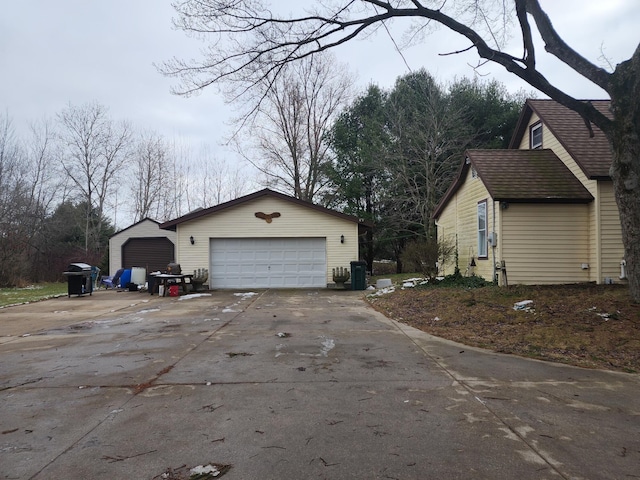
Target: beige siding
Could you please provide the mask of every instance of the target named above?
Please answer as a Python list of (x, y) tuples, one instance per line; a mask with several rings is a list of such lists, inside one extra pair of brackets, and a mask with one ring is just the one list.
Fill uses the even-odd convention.
[(613, 190), (613, 185), (611, 181), (600, 181), (598, 198), (600, 207), (600, 221), (601, 231), (600, 235), (601, 255), (600, 261), (602, 266), (600, 276), (597, 280), (601, 284), (606, 276), (616, 282), (620, 282), (620, 262), (624, 257), (624, 251), (619, 214)]
[[(177, 228), (177, 260), (181, 265), (183, 272), (190, 272), (198, 268), (209, 268), (209, 238), (267, 238), (312, 237), (326, 238), (327, 276), (327, 283), (332, 283), (332, 267), (350, 267), (350, 262), (358, 259), (358, 224), (299, 205), (274, 198), (268, 197), (249, 202), (204, 217), (180, 224)], [(256, 212), (271, 213), (278, 212), (282, 215), (269, 223), (254, 216)], [(191, 245), (189, 239), (193, 235), (196, 244)], [(339, 242), (342, 234), (345, 239), (344, 243)]]
[[(573, 174), (585, 187), (593, 196), (595, 201), (589, 204), (588, 209), (589, 228), (586, 234), (588, 237), (588, 262), (590, 265), (588, 281), (596, 281), (600, 284), (603, 280), (602, 267), (601, 259), (602, 257), (602, 247), (601, 243), (602, 239), (601, 230), (601, 210), (598, 199), (599, 193), (598, 182), (593, 180), (589, 180), (579, 166), (569, 154), (556, 137), (552, 135), (549, 129), (543, 124), (543, 148), (551, 149)], [(527, 128), (520, 145), (521, 149), (529, 149), (529, 128)], [(529, 126), (539, 121), (539, 117), (533, 113), (529, 122)]]
[(164, 237), (168, 238), (176, 245), (176, 233), (171, 231), (163, 230), (159, 229), (158, 224), (152, 221), (147, 219), (133, 226), (113, 235), (109, 240), (109, 264), (110, 274), (113, 275), (118, 269), (122, 267), (122, 246), (129, 238)]
[[(530, 149), (530, 138), (529, 131), (530, 133), (529, 127), (537, 122), (541, 119), (533, 112), (526, 129), (521, 140), (521, 142), (518, 148), (526, 150)], [(545, 137), (544, 137), (546, 129), (543, 126), (543, 148), (547, 148), (545, 142)]]
[(556, 138), (547, 131), (546, 135), (550, 138), (545, 138), (546, 144), (571, 171), (593, 196), (595, 200), (588, 205), (588, 210), (589, 228), (587, 234), (588, 238), (589, 252), (588, 261), (591, 267), (589, 271), (589, 276), (588, 281), (597, 281), (601, 276), (601, 265), (599, 261), (600, 255), (600, 236), (599, 232), (600, 218), (600, 210), (598, 207), (598, 186), (596, 181), (588, 179), (582, 170)]
[(589, 264), (589, 245), (588, 226), (589, 210), (588, 205), (572, 205), (510, 204), (509, 208), (502, 212), (503, 231), (502, 240), (502, 258), (506, 263), (507, 273), (509, 284), (554, 284), (584, 282), (589, 280), (589, 269), (582, 269), (582, 264)]
[[(465, 181), (448, 203), (437, 222), (439, 240), (457, 244), (458, 256), (458, 264), (462, 274), (467, 273), (469, 264), (472, 257), (476, 259), (475, 274), (489, 280), (493, 279), (493, 256), (490, 246), (488, 250), (489, 258), (480, 260), (478, 256), (477, 207), (479, 201), (487, 200), (487, 213), (488, 231), (492, 231), (493, 225), (493, 203), (486, 188), (479, 178), (472, 178), (470, 168)], [(439, 269), (442, 276), (454, 273), (455, 264), (453, 260)], [(496, 205), (496, 215), (499, 210)], [(496, 227), (500, 226), (496, 222)]]

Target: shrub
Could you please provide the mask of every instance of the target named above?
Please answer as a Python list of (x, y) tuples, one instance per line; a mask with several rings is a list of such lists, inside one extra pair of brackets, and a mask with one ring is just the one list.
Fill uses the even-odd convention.
[(391, 275), (396, 273), (396, 262), (388, 261), (373, 261), (373, 275), (377, 276), (386, 275)]
[(433, 280), (437, 276), (438, 270), (437, 266), (438, 262), (445, 263), (455, 254), (455, 247), (447, 242), (437, 242), (434, 240), (425, 240), (424, 239), (414, 241), (408, 244), (401, 256), (402, 261), (405, 267), (412, 271), (418, 272), (428, 278)]
[(466, 277), (457, 272), (456, 274), (449, 275), (443, 278), (442, 280), (430, 283), (432, 286), (453, 287), (468, 288), (466, 289), (481, 288), (487, 286), (492, 285), (492, 282), (486, 281), (483, 277), (474, 275)]

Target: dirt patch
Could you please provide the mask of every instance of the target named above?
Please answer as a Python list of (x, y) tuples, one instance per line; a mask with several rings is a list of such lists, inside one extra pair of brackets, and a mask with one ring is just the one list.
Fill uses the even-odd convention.
[[(627, 287), (619, 285), (604, 285), (583, 284), (577, 285), (491, 287), (464, 289), (455, 287), (439, 288), (409, 288), (369, 299), (374, 307), (389, 317), (436, 336), (495, 351), (592, 368), (600, 368), (635, 373), (640, 372), (640, 305), (631, 303)], [(533, 301), (515, 310), (514, 305), (525, 300)]]

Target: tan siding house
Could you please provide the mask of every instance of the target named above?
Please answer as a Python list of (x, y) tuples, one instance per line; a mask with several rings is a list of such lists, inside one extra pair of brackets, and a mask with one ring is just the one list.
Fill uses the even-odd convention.
[(350, 262), (359, 260), (358, 241), (364, 227), (357, 218), (334, 211), (266, 189), (211, 208), (194, 212), (161, 225), (162, 229), (175, 229), (177, 236), (177, 261), (185, 273), (201, 268), (209, 268), (209, 288), (318, 287), (325, 287), (333, 283), (332, 269), (342, 267), (350, 269)]
[[(435, 215), (439, 238), (447, 240), (456, 238), (461, 273), (474, 273), (501, 283), (544, 284), (587, 282), (622, 282), (620, 264), (624, 255), (618, 212), (608, 171), (611, 161), (608, 143), (603, 133), (593, 126), (589, 129), (577, 114), (550, 100), (527, 100), (508, 150), (472, 150), (467, 152), (458, 176), (436, 209)], [(483, 198), (487, 198), (487, 220), (489, 232), (485, 236), (478, 224), (480, 214), (475, 206)], [(608, 112), (609, 101), (592, 101), (604, 114)], [(477, 244), (488, 242), (486, 258), (479, 257)], [(443, 265), (441, 274), (452, 273), (454, 265)], [(486, 187), (483, 193), (477, 182)], [(476, 268), (469, 269), (473, 259)]]
[[(485, 278), (492, 278), (493, 272), (493, 266), (487, 258), (478, 259), (477, 216), (479, 203), (489, 199), (490, 195), (485, 186), (474, 173), (470, 167), (466, 173), (464, 182), (458, 191), (454, 193), (450, 202), (438, 222), (438, 238), (458, 247), (459, 265), (464, 265), (463, 273), (474, 273)], [(440, 273), (445, 275), (454, 273), (455, 265), (451, 264), (440, 265)], [(493, 213), (492, 208), (488, 208), (488, 225), (493, 225)], [(476, 265), (473, 270), (468, 269), (473, 258)]]

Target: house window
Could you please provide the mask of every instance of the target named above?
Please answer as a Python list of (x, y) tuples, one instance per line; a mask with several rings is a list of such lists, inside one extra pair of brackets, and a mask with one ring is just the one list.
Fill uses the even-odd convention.
[(530, 149), (537, 149), (542, 148), (542, 123), (538, 122), (530, 127)]
[(487, 241), (487, 201), (485, 200), (478, 203), (478, 209), (477, 213), (478, 221), (478, 258), (487, 258), (488, 256), (487, 252), (488, 248)]

